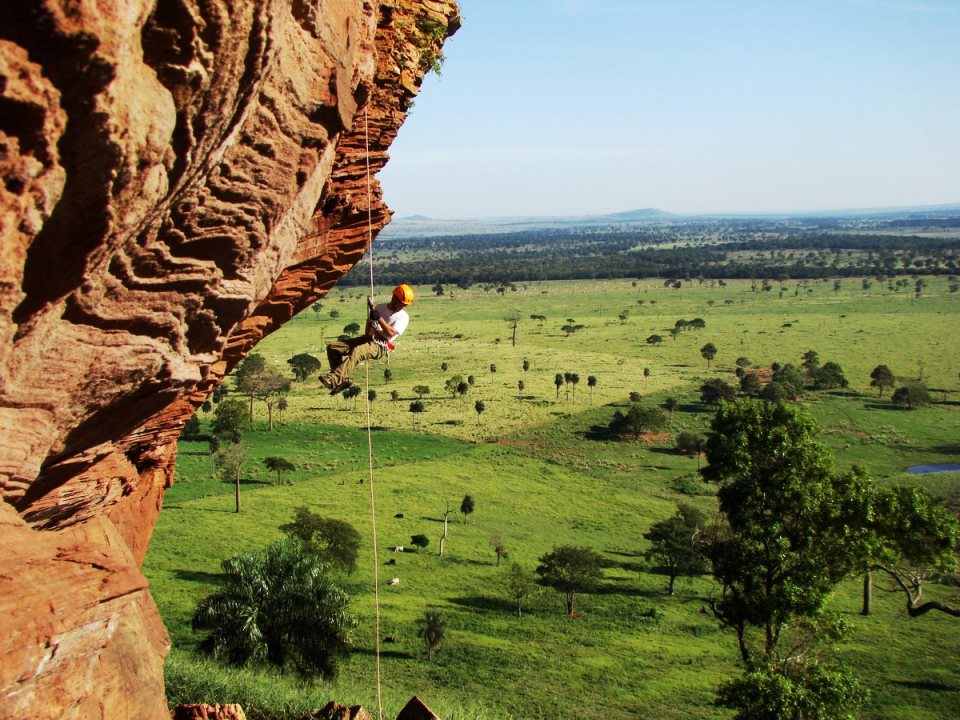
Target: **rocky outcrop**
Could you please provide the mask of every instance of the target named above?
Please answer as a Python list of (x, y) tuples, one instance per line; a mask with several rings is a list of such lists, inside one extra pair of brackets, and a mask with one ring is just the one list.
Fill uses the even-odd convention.
[(20, 0), (0, 7), (0, 407), (0, 628), (0, 718), (165, 717), (161, 663), (168, 641), (139, 569), (173, 468), (180, 428), (224, 376), (260, 339), (324, 294), (356, 262), (389, 215), (374, 181), (368, 233), (366, 142), (373, 174), (379, 168), (427, 69), (459, 22), (454, 0), (133, 0), (121, 3), (63, 0)]

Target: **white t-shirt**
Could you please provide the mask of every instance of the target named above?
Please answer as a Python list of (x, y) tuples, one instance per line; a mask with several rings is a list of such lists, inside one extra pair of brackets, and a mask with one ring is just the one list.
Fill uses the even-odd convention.
[(409, 323), (409, 316), (405, 309), (402, 308), (394, 313), (386, 302), (376, 305), (376, 310), (379, 314), (381, 318), (397, 332), (394, 336), (387, 338), (380, 327), (378, 322), (374, 324), (374, 332), (375, 338), (378, 342), (394, 344), (405, 330)]

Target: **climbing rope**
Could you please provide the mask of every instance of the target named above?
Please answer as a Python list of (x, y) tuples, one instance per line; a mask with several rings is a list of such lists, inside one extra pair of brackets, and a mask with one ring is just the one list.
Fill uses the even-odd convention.
[[(378, 719), (383, 720), (382, 705), (381, 670), (379, 581), (378, 580), (379, 570), (376, 514), (374, 484), (374, 464), (371, 419), (370, 384), (370, 363), (365, 361), (365, 387), (366, 393), (365, 402), (368, 449), (368, 482), (372, 530), (373, 583), (375, 606), (375, 647), (377, 710)], [(368, 262), (369, 268), (369, 296), (372, 300), (374, 293), (372, 212), (372, 197), (367, 106), (364, 106), (364, 127), (367, 203)]]

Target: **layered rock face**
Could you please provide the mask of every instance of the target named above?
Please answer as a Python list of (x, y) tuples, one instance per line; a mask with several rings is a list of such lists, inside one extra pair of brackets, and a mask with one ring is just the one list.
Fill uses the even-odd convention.
[(161, 663), (169, 642), (139, 569), (172, 471), (181, 427), (225, 375), (260, 339), (327, 292), (362, 256), (369, 242), (390, 217), (374, 181), (368, 232), (367, 142), (371, 174), (379, 170), (424, 74), (460, 21), (454, 0), (16, 0), (0, 7), (0, 409), (0, 674), (0, 718), (166, 718)]

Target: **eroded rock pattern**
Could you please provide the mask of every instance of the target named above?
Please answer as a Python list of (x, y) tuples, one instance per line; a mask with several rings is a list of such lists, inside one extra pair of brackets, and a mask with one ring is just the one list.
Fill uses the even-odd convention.
[[(168, 641), (139, 569), (172, 471), (180, 428), (224, 376), (260, 339), (318, 298), (361, 258), (368, 243), (365, 140), (369, 137), (371, 171), (379, 170), (425, 71), (459, 21), (454, 0), (20, 0), (0, 6), (0, 406), (0, 628), (0, 717), (163, 717), (162, 660)], [(390, 219), (375, 182), (371, 213), (375, 233)]]

